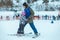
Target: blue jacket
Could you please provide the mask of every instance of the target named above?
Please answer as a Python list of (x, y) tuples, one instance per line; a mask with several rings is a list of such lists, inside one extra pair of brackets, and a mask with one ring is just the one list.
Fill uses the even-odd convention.
[(26, 8), (24, 10), (26, 14), (26, 18), (29, 18), (30, 14), (30, 7)]

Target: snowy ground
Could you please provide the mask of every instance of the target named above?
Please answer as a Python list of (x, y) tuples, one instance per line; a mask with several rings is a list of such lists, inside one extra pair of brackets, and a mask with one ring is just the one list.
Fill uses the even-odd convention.
[[(0, 21), (0, 40), (60, 40), (60, 21), (54, 21), (53, 25), (50, 20), (34, 20), (34, 23), (37, 29), (40, 34), (40, 36), (34, 39), (30, 37), (31, 38), (27, 37), (22, 37), (12, 36), (8, 36), (8, 34), (16, 34), (17, 31), (19, 26), (19, 20), (13, 20), (9, 21)], [(25, 28), (25, 33), (33, 32), (28, 23)]]

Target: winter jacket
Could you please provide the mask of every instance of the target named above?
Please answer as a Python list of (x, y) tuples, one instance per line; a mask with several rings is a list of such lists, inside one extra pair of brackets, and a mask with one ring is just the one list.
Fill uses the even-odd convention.
[(26, 14), (26, 19), (28, 19), (28, 23), (34, 22), (33, 21), (34, 11), (29, 7), (27, 8), (24, 9), (24, 10)]

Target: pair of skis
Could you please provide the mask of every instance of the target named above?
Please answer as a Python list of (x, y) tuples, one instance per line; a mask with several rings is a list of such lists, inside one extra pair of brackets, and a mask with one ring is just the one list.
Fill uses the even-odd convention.
[(40, 36), (40, 33), (37, 34), (39, 35), (36, 35), (32, 33), (27, 33), (23, 34), (9, 34), (9, 36), (16, 36), (20, 37), (24, 36), (27, 37), (25, 36), (29, 37), (36, 38)]

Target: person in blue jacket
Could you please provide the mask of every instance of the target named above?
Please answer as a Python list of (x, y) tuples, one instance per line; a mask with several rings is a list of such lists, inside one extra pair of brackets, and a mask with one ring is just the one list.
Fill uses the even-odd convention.
[(38, 35), (38, 32), (36, 28), (35, 27), (33, 20), (34, 15), (34, 11), (30, 8), (26, 2), (22, 4), (24, 5), (23, 6), (25, 9), (24, 10), (27, 21), (26, 22), (24, 25), (22, 24), (21, 23), (17, 33), (20, 34), (24, 34), (24, 28), (27, 23), (29, 23), (29, 24), (33, 31), (35, 35)]

